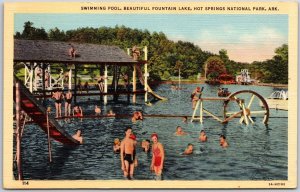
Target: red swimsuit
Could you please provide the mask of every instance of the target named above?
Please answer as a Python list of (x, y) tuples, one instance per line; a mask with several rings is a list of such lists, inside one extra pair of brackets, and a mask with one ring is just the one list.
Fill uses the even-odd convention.
[(160, 150), (158, 147), (154, 149), (153, 147), (153, 154), (155, 158), (154, 161), (154, 166), (160, 166), (161, 165), (162, 157), (160, 155)]

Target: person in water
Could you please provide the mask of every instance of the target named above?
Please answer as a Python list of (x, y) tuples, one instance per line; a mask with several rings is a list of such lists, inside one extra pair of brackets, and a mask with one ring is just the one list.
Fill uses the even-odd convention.
[(80, 129), (79, 129), (77, 130), (76, 131), (76, 132), (72, 137), (76, 140), (80, 142), (80, 144), (83, 144), (83, 138), (82, 133)]
[(134, 149), (134, 153), (133, 151), (134, 155), (134, 166), (137, 167), (138, 163), (136, 153), (136, 144), (137, 146), (136, 136), (132, 133), (130, 136), (130, 140), (131, 138), (134, 142), (134, 146), (135, 144)]
[(153, 133), (151, 136), (152, 142), (153, 142), (152, 149), (152, 159), (151, 163), (150, 170), (155, 172), (155, 174), (157, 177), (157, 178), (161, 177), (162, 172), (164, 164), (164, 160), (165, 154), (163, 145), (158, 141), (158, 137), (157, 133)]
[(141, 112), (140, 111), (136, 111), (133, 113), (132, 120), (131, 118), (132, 122), (135, 122), (139, 120), (143, 120), (143, 116)]
[(133, 178), (134, 170), (134, 162), (135, 156), (134, 158), (135, 144), (136, 142), (132, 139), (130, 139), (130, 137), (132, 133), (132, 129), (131, 127), (127, 127), (125, 130), (125, 137), (121, 142), (120, 159), (121, 157), (121, 169), (123, 170), (124, 176), (125, 177), (128, 179), (132, 179)]
[(196, 87), (196, 88), (193, 92), (191, 96), (192, 100), (192, 109), (196, 109), (195, 108), (197, 102), (201, 97), (202, 93), (200, 87)]
[(101, 110), (96, 104), (95, 106), (95, 115), (100, 115), (101, 114)]
[(183, 153), (184, 155), (188, 155), (193, 154), (193, 144), (189, 143), (187, 146), (187, 147)]
[(177, 126), (176, 131), (174, 134), (176, 136), (182, 136), (187, 135), (187, 133), (183, 131), (181, 126)]
[(71, 90), (69, 89), (67, 93), (65, 95), (65, 116), (70, 116), (71, 114), (71, 110), (72, 96)]
[(207, 140), (207, 136), (204, 130), (201, 130), (199, 137), (199, 140), (202, 142), (206, 142)]
[(120, 147), (121, 143), (119, 139), (117, 137), (114, 141), (113, 149), (114, 153), (120, 153)]
[[(80, 117), (83, 117), (83, 111), (81, 107), (77, 105), (73, 108), (73, 116)], [(81, 119), (82, 122), (82, 118)]]
[(146, 139), (147, 140), (143, 140), (141, 144), (141, 146), (144, 152), (149, 152), (150, 146), (150, 140)]
[(56, 92), (53, 93), (52, 98), (56, 99), (55, 100), (56, 116), (56, 118), (61, 117), (61, 107), (62, 101), (64, 97), (62, 93), (58, 88), (56, 91)]
[(186, 116), (185, 115), (182, 119), (183, 124), (184, 123), (188, 123), (187, 122), (188, 117)]
[(112, 109), (110, 109), (107, 115), (108, 116), (115, 116), (117, 114), (114, 113)]
[(227, 148), (229, 145), (227, 141), (225, 136), (224, 135), (220, 135), (219, 142), (220, 142), (220, 146), (223, 148)]

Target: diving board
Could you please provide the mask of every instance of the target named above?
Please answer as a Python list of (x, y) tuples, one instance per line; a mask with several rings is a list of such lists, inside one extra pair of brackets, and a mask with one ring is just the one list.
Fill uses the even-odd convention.
[[(46, 108), (41, 105), (40, 103), (29, 91), (17, 77), (15, 77), (15, 81), (19, 82), (20, 92), (20, 101), (21, 109), (25, 111), (28, 116), (47, 134), (47, 115)], [(76, 140), (63, 129), (54, 118), (49, 115), (49, 133), (50, 137), (57, 141), (67, 145), (79, 145), (80, 143)], [(14, 100), (16, 100), (16, 97), (14, 96)], [(14, 94), (15, 96), (15, 88), (14, 90)]]

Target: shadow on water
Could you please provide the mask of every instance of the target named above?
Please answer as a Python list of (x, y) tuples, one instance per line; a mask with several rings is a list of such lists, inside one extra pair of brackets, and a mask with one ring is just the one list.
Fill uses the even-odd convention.
[(77, 146), (75, 147), (67, 146), (64, 145), (56, 149), (56, 153), (55, 153), (51, 163), (49, 163), (49, 167), (50, 169), (51, 175), (60, 175), (64, 168), (66, 162), (67, 162), (70, 155), (71, 151), (79, 147)]

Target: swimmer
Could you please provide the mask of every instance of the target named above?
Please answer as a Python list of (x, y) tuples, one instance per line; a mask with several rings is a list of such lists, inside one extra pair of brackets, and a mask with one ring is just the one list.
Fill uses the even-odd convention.
[(229, 146), (229, 144), (228, 144), (225, 136), (224, 135), (220, 135), (220, 146), (223, 148), (225, 148)]
[(141, 144), (141, 146), (144, 152), (149, 152), (150, 146), (150, 140), (146, 139), (147, 140), (143, 140)]
[(174, 134), (176, 136), (180, 136), (187, 135), (187, 133), (183, 131), (181, 126), (177, 126), (176, 131)]
[(193, 154), (193, 144), (189, 143), (187, 146), (187, 147), (183, 153), (184, 155), (188, 155)]
[(107, 115), (108, 116), (115, 116), (117, 114), (114, 113), (112, 109), (110, 109)]
[(187, 123), (187, 116), (184, 116), (182, 119), (183, 124), (184, 123)]
[(76, 51), (74, 47), (74, 46), (71, 45), (70, 49), (69, 50), (69, 55), (71, 58), (75, 58), (76, 56)]
[(76, 140), (80, 142), (80, 144), (83, 144), (83, 138), (81, 134), (82, 133), (80, 129), (76, 130), (76, 132), (72, 137)]
[[(80, 117), (83, 117), (83, 111), (81, 107), (77, 105), (73, 108), (73, 116)], [(82, 118), (81, 119), (82, 122)]]
[(193, 92), (191, 96), (192, 100), (192, 109), (195, 109), (196, 104), (199, 99), (201, 98), (202, 92), (200, 88), (201, 87), (197, 87)]
[(158, 141), (158, 137), (157, 133), (153, 133), (151, 136), (152, 142), (153, 142), (152, 149), (152, 159), (150, 169), (152, 171), (154, 171), (158, 179), (161, 176), (164, 164), (164, 158), (165, 156), (164, 149), (163, 145), (159, 142)]
[(131, 120), (133, 121), (131, 122), (135, 122), (139, 120), (143, 120), (143, 116), (141, 112), (139, 111), (137, 111), (133, 113), (133, 116)]
[(134, 142), (134, 147), (135, 145), (134, 149), (135, 148), (133, 152), (134, 158), (134, 166), (137, 167), (138, 163), (136, 153), (136, 144), (137, 146), (136, 136), (132, 133), (130, 136), (130, 140), (131, 138)]
[(207, 141), (207, 137), (205, 131), (203, 130), (202, 129), (199, 136), (199, 140), (202, 142), (206, 142)]
[(121, 143), (119, 139), (117, 137), (114, 141), (114, 143), (113, 147), (114, 153), (120, 153), (120, 145)]
[(61, 106), (62, 100), (64, 97), (61, 91), (57, 89), (55, 93), (53, 93), (52, 98), (56, 99), (55, 100), (56, 115), (56, 119), (58, 117), (61, 117)]
[(98, 86), (101, 93), (105, 92), (104, 91), (104, 80), (105, 80), (104, 76), (100, 76), (98, 79)]
[(96, 104), (95, 106), (95, 115), (100, 115), (101, 114), (101, 110)]
[(131, 179), (133, 178), (134, 168), (134, 160), (135, 142), (132, 138), (131, 140), (130, 137), (132, 133), (132, 129), (131, 127), (127, 127), (125, 130), (125, 138), (122, 140), (121, 145), (120, 155), (121, 161), (121, 169), (122, 169), (124, 173), (124, 177)]
[(69, 89), (67, 93), (65, 95), (65, 116), (70, 116), (71, 114), (71, 110), (72, 96), (71, 90)]

